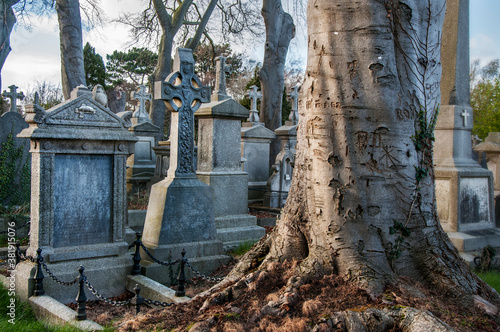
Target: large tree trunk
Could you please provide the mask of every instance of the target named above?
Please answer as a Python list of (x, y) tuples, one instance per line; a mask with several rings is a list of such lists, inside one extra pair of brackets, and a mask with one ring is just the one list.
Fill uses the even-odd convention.
[(86, 85), (84, 65), (82, 32), (79, 0), (56, 0), (56, 9), (58, 18), (60, 35), (61, 63), (62, 86), (64, 98), (69, 99), (72, 90), (80, 85)]
[[(7, 57), (11, 50), (10, 43), (10, 35), (12, 31), (13, 27), (16, 22), (16, 19), (12, 7), (20, 0), (1, 0), (0, 3), (0, 74)], [(1, 90), (1, 74), (0, 76), (0, 92)]]
[(398, 282), (400, 276), (406, 276), (452, 296), (469, 296), (477, 294), (498, 304), (499, 295), (474, 275), (460, 257), (441, 227), (436, 213), (432, 159), (432, 137), (440, 95), (440, 36), (445, 10), (445, 0), (404, 0), (396, 1), (362, 0), (313, 0), (308, 4), (308, 67), (300, 101), (297, 152), (292, 187), (281, 217), (270, 237), (252, 249), (232, 272), (233, 278), (246, 273), (264, 258), (261, 269), (276, 261), (299, 260), (297, 275), (339, 274), (374, 295), (380, 294), (388, 282)]
[[(262, 15), (264, 19), (266, 30), (266, 41), (264, 59), (262, 69), (260, 70), (259, 77), (261, 84), (262, 97), (261, 108), (261, 120), (267, 128), (274, 130), (282, 125), (281, 111), (282, 107), (282, 96), (284, 89), (284, 68), (290, 40), (295, 36), (295, 28), (292, 17), (283, 10), (281, 0), (263, 0)], [(273, 165), (276, 157), (280, 150), (280, 142), (278, 137), (271, 141), (270, 156), (270, 165)]]

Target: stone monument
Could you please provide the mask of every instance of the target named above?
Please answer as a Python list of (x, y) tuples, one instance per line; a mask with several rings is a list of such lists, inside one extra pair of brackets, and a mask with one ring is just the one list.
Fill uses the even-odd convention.
[(263, 123), (259, 121), (259, 117), (257, 107), (257, 100), (263, 97), (257, 90), (257, 86), (251, 86), (248, 95), (251, 100), (251, 106), (250, 115), (246, 122), (242, 123), (241, 134), (241, 150), (242, 158), (246, 161), (243, 165), (243, 171), (248, 173), (248, 195), (250, 203), (262, 201), (264, 195), (266, 191), (266, 184), (270, 175), (269, 164), (271, 140), (276, 137), (274, 132), (266, 128)]
[[(127, 251), (128, 245), (124, 240), (124, 226), (126, 218), (125, 168), (127, 156), (132, 153), (136, 139), (127, 129), (130, 125), (131, 112), (115, 114), (94, 99), (91, 92), (83, 85), (72, 91), (70, 99), (46, 111), (38, 105), (27, 105), (26, 119), (30, 126), (18, 135), (31, 139), (32, 168), (31, 191), (31, 221), (30, 244), (26, 254), (35, 256), (38, 248), (42, 249), (42, 255), (50, 270), (61, 280), (72, 280), (77, 274), (77, 268), (83, 264), (89, 281), (106, 297), (116, 296), (124, 293), (126, 276), (130, 271), (132, 262)], [(24, 300), (33, 293), (34, 263), (26, 261), (17, 265), (16, 290)], [(47, 278), (44, 285), (47, 294), (63, 302), (74, 301), (76, 294)]]
[(446, 14), (443, 28), (442, 55), (441, 105), (435, 131), (435, 139), (434, 154), (437, 207), (440, 220), (443, 227), (454, 244), (466, 260), (471, 261), (472, 256), (467, 253), (476, 251), (489, 244), (500, 247), (500, 233), (495, 227), (493, 208), (493, 179), (491, 171), (483, 169), (472, 158), (471, 134), (473, 123), (470, 102), (469, 73), (469, 1), (457, 0), (448, 0), (446, 8)]
[[(217, 239), (213, 204), (214, 200), (211, 188), (197, 178), (194, 169), (194, 112), (200, 108), (202, 102), (210, 102), (210, 88), (202, 85), (199, 79), (194, 73), (194, 62), (191, 49), (178, 48), (175, 55), (173, 71), (164, 82), (155, 82), (155, 99), (163, 100), (172, 113), (171, 120), (170, 140), (171, 144), (170, 165), (166, 178), (152, 186), (143, 233), (143, 243), (158, 259), (166, 260), (170, 257), (179, 257), (183, 248), (188, 252), (186, 256), (195, 267), (205, 273), (217, 268), (220, 263), (226, 262), (229, 257), (223, 255), (223, 246), (221, 241)], [(148, 256), (143, 256), (145, 275), (150, 277), (160, 282), (167, 282), (167, 276), (159, 265), (148, 265)]]
[(146, 110), (145, 101), (151, 101), (151, 94), (146, 93), (146, 87), (141, 84), (139, 92), (132, 92), (131, 97), (139, 101), (139, 107), (133, 114), (131, 121), (133, 125), (128, 129), (139, 139), (135, 145), (134, 154), (127, 159), (127, 191), (129, 194), (140, 190), (145, 190), (148, 183), (154, 175), (155, 171), (156, 157), (153, 148), (155, 145), (155, 139), (160, 131), (158, 127), (153, 124)]
[(248, 174), (241, 170), (241, 144), (240, 139), (241, 121), (248, 117), (249, 111), (233, 99), (226, 95), (225, 88), (225, 78), (224, 73), (228, 71), (225, 65), (225, 58), (221, 56), (216, 58), (217, 70), (216, 90), (212, 96), (212, 103), (204, 104), (195, 114), (198, 119), (198, 136), (199, 148), (197, 175), (199, 179), (209, 185), (214, 194), (214, 213), (218, 239), (224, 242), (224, 249), (235, 247), (244, 242), (257, 242), (265, 233), (265, 229), (258, 226), (256, 217), (248, 215)]
[[(28, 125), (20, 114), (17, 109), (17, 99), (23, 100), (24, 96), (22, 92), (18, 93), (16, 92), (17, 88), (14, 84), (9, 87), (11, 92), (4, 91), (2, 94), (3, 97), (10, 98), (10, 110), (0, 116), (0, 153), (2, 152), (4, 143), (8, 140), (11, 134), (13, 137), (13, 149), (17, 149), (22, 148), (22, 156), (17, 160), (16, 167), (17, 170), (22, 170), (24, 165), (29, 162), (29, 152), (30, 146), (29, 139), (23, 138), (17, 138), (16, 135), (20, 133), (24, 129), (28, 127)], [(12, 195), (3, 199), (0, 198), (0, 204), (4, 204), (7, 205), (11, 203)], [(12, 183), (19, 184), (21, 173), (20, 171)], [(16, 190), (16, 187), (11, 189)]]
[(290, 97), (292, 100), (292, 108), (289, 116), (289, 120), (284, 125), (275, 130), (276, 135), (280, 138), (281, 145), (281, 149), (276, 158), (273, 167), (273, 173), (267, 181), (267, 190), (264, 197), (264, 206), (276, 208), (282, 208), (285, 204), (291, 185), (296, 150), (298, 115), (298, 85), (291, 90)]

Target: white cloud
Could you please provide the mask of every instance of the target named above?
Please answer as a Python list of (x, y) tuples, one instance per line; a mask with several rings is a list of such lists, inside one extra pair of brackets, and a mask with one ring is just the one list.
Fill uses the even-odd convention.
[(476, 34), (470, 38), (470, 57), (471, 61), (478, 59), (480, 60), (481, 66), (486, 64), (490, 61), (499, 58), (500, 53), (500, 49), (498, 44), (489, 36), (484, 34)]

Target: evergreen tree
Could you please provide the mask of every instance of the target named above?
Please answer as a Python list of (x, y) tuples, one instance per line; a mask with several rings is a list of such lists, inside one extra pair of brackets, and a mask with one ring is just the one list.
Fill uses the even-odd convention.
[(137, 86), (147, 84), (148, 77), (152, 74), (157, 63), (158, 55), (146, 48), (138, 48), (134, 47), (126, 52), (118, 51), (114, 51), (111, 55), (107, 55), (107, 81), (113, 88), (126, 82)]
[(95, 52), (95, 48), (93, 47), (87, 42), (83, 50), (84, 58), (85, 77), (88, 88), (91, 89), (98, 84), (99, 84), (105, 87), (105, 83), (106, 71), (105, 66), (103, 60), (101, 56)]

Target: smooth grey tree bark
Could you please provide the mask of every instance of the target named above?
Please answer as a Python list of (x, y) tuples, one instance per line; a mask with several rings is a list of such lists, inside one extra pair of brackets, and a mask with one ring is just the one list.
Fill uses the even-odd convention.
[[(13, 27), (16, 22), (16, 19), (12, 7), (21, 0), (1, 0), (0, 3), (0, 74), (7, 57), (11, 50), (10, 43), (10, 35), (12, 31)], [(1, 89), (1, 74), (0, 76), (0, 91)]]
[[(284, 70), (286, 58), (290, 42), (295, 34), (295, 26), (293, 22), (293, 18), (287, 13), (283, 9), (281, 0), (264, 0), (261, 13), (264, 19), (266, 31), (266, 40), (263, 64), (259, 74), (261, 85), (262, 98), (261, 103), (261, 120), (268, 129), (274, 130), (282, 125), (281, 111), (282, 107), (282, 97), (284, 89)], [(280, 150), (280, 139), (277, 137), (271, 141), (270, 154), (270, 166), (274, 164), (276, 157)]]
[(61, 70), (63, 94), (65, 99), (69, 99), (71, 91), (79, 85), (86, 85), (84, 65), (83, 54), (83, 48), (82, 31), (80, 11), (79, 0), (56, 0), (56, 10), (58, 18), (60, 35), (61, 63)]
[[(149, 79), (150, 81), (150, 91), (154, 96), (154, 82), (159, 81), (164, 81), (171, 71), (171, 60), (174, 37), (185, 22), (185, 17), (188, 10), (192, 4), (193, 0), (178, 1), (178, 7), (172, 15), (168, 13), (165, 3), (161, 0), (153, 0), (153, 4), (155, 9), (158, 20), (162, 29), (162, 33), (158, 53), (158, 62), (154, 72)], [(166, 107), (164, 102), (160, 100), (153, 100), (150, 107), (150, 115), (154, 124), (161, 129), (158, 139), (162, 139), (164, 134), (164, 127)], [(204, 30), (213, 11), (218, 0), (211, 0), (202, 18), (197, 27), (197, 31), (194, 37), (189, 40), (186, 47), (194, 50), (198, 45)]]
[(445, 0), (311, 0), (308, 4), (308, 63), (299, 106), (298, 142), (293, 181), (287, 202), (273, 232), (245, 255), (233, 270), (229, 279), (241, 277), (257, 266), (262, 270), (274, 262), (297, 260), (296, 276), (317, 277), (326, 274), (337, 274), (366, 290), (373, 296), (379, 295), (388, 283), (405, 284), (401, 276), (420, 282), (443, 294), (470, 302), (475, 294), (499, 306), (500, 296), (470, 271), (441, 227), (436, 210), (432, 156), (433, 134), (440, 98), (440, 39), (445, 10)]

